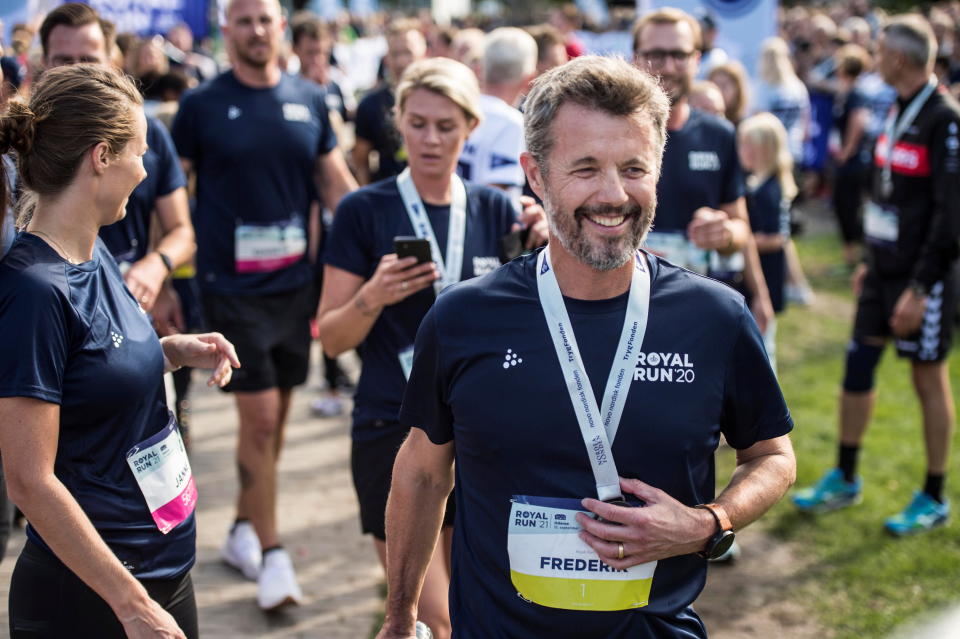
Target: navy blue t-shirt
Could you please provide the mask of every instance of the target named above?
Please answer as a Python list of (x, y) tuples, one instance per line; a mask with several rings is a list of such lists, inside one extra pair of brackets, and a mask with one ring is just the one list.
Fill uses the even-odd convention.
[(393, 111), (395, 98), (392, 87), (386, 85), (372, 91), (361, 100), (358, 106), (356, 117), (356, 136), (368, 141), (379, 154), (379, 169), (371, 175), (371, 182), (379, 181), (399, 174), (407, 165), (402, 138), (396, 127)]
[(102, 227), (99, 234), (110, 252), (118, 262), (131, 264), (141, 259), (146, 255), (149, 244), (150, 223), (157, 199), (170, 194), (178, 188), (186, 186), (186, 181), (172, 140), (162, 123), (151, 117), (147, 117), (147, 137), (148, 149), (142, 160), (147, 176), (132, 192), (127, 203), (125, 217), (111, 225)]
[(704, 206), (716, 208), (732, 202), (743, 195), (743, 177), (736, 150), (734, 127), (730, 123), (715, 116), (691, 109), (689, 118), (681, 129), (668, 131), (660, 178), (657, 185), (658, 201), (653, 231), (685, 231), (697, 209)]
[[(92, 260), (75, 266), (65, 261), (39, 237), (23, 233), (0, 264), (0, 330), (7, 337), (0, 341), (0, 397), (29, 397), (60, 405), (59, 435), (54, 470), (116, 556), (138, 578), (174, 578), (193, 566), (195, 555), (195, 522), (193, 514), (165, 535), (159, 531), (125, 456), (131, 448), (166, 428), (169, 418), (163, 383), (163, 351), (148, 318), (123, 283), (117, 264), (99, 239)], [(28, 537), (45, 547), (37, 532), (28, 526)]]
[[(783, 196), (779, 181), (775, 176), (771, 176), (753, 189), (748, 188), (745, 197), (752, 230), (757, 233), (779, 234), (789, 238), (790, 230), (790, 204)], [(786, 263), (784, 249), (760, 254), (760, 261), (763, 274), (768, 287), (772, 305), (775, 312), (782, 312), (785, 308)]]
[[(354, 402), (353, 417), (353, 437), (358, 440), (371, 439), (396, 431), (398, 416), (406, 381), (398, 358), (401, 351), (413, 345), (420, 322), (433, 303), (434, 293), (431, 287), (383, 310), (361, 346), (363, 365)], [(347, 271), (369, 280), (383, 256), (394, 252), (393, 237), (415, 235), (394, 177), (362, 188), (345, 197), (338, 206), (324, 256), (324, 263)], [(509, 231), (516, 218), (515, 210), (505, 193), (488, 187), (467, 183), (467, 215), (461, 280), (491, 272), (499, 266), (499, 239)], [(435, 206), (424, 203), (441, 251), (445, 256), (450, 206)]]
[[(241, 84), (230, 71), (184, 95), (171, 131), (180, 156), (193, 161), (197, 176), (197, 205), (193, 217), (197, 241), (197, 281), (202, 289), (219, 294), (268, 294), (294, 290), (313, 280), (313, 269), (305, 250), (302, 255), (289, 247), (299, 246), (299, 239), (306, 238), (310, 204), (318, 199), (314, 179), (316, 160), (336, 148), (336, 138), (330, 125), (322, 87), (301, 78), (283, 74), (279, 84), (270, 88), (252, 88)], [(235, 237), (251, 229), (289, 249), (294, 261), (274, 263), (252, 261), (238, 255)]]
[[(520, 598), (511, 582), (506, 533), (513, 495), (580, 499), (596, 495), (595, 479), (538, 298), (535, 280), (536, 255), (516, 259), (491, 274), (450, 288), (426, 316), (417, 335), (415, 358), (400, 417), (402, 425), (422, 428), (435, 444), (456, 443), (456, 506), (450, 610), (459, 639), (540, 636), (560, 639), (704, 637), (703, 626), (689, 607), (705, 584), (707, 561), (690, 554), (659, 561), (653, 579), (649, 606), (622, 612), (590, 612), (546, 608)], [(648, 326), (632, 384), (612, 451), (620, 475), (642, 480), (689, 506), (711, 501), (715, 492), (714, 455), (721, 433), (737, 449), (789, 433), (793, 424), (764, 350), (759, 332), (742, 297), (722, 284), (654, 258), (651, 265), (651, 296)], [(606, 382), (626, 312), (626, 296), (600, 301), (565, 300), (594, 393)], [(502, 365), (510, 352), (518, 356), (517, 366)]]

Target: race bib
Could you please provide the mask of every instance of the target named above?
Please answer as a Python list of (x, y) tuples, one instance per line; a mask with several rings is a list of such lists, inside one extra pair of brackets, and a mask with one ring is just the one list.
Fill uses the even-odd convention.
[(307, 241), (305, 229), (296, 221), (290, 221), (266, 225), (238, 224), (235, 231), (235, 269), (237, 273), (262, 273), (276, 271), (294, 264), (302, 259), (307, 249)]
[(885, 206), (869, 200), (864, 207), (864, 234), (868, 242), (875, 244), (893, 244), (897, 242), (899, 233), (899, 218), (897, 209), (889, 205)]
[(195, 509), (198, 495), (189, 460), (175, 420), (172, 416), (167, 426), (156, 434), (135, 446), (127, 453), (126, 458), (159, 530), (165, 534), (187, 519)]
[(649, 232), (645, 240), (643, 247), (676, 265), (700, 273), (707, 273), (710, 252), (698, 247), (688, 240), (683, 232)]
[(508, 529), (508, 546), (511, 580), (519, 595), (532, 602), (547, 607), (571, 610), (598, 611), (613, 611), (639, 608), (647, 605), (657, 562), (651, 562), (622, 570), (612, 568), (602, 561), (591, 547), (581, 540), (578, 533), (582, 530), (575, 517), (577, 512), (590, 513), (582, 508), (580, 500), (572, 499), (533, 497), (520, 495), (513, 497)]

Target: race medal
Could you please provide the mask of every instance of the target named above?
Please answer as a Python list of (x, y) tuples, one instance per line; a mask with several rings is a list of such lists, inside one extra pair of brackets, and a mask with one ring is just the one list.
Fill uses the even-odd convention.
[(650, 562), (622, 570), (612, 568), (602, 561), (591, 547), (579, 538), (581, 528), (575, 516), (578, 511), (592, 516), (577, 499), (520, 496), (513, 496), (508, 531), (508, 550), (511, 580), (520, 595), (531, 602), (547, 607), (583, 611), (613, 611), (640, 608), (647, 605), (657, 562)]
[(127, 460), (158, 528), (164, 535), (189, 517), (195, 509), (198, 495), (190, 464), (175, 419), (171, 416), (167, 426), (153, 436), (131, 448), (126, 455)]
[(263, 225), (238, 223), (235, 229), (235, 269), (237, 273), (264, 273), (273, 272), (292, 265), (301, 260), (307, 251), (307, 241), (305, 229), (295, 219), (287, 222)]

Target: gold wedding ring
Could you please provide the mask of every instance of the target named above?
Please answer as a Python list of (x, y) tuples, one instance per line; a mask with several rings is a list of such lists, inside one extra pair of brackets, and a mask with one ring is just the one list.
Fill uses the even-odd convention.
[(624, 557), (624, 545), (622, 542), (618, 542), (618, 552), (617, 559), (621, 561)]

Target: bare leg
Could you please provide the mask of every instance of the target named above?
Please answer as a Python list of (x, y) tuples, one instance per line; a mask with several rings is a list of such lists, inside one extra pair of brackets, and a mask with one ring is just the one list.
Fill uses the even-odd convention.
[(283, 429), (283, 420), (289, 407), (290, 393), (275, 388), (256, 392), (234, 393), (240, 419), (240, 428), (237, 451), (237, 460), (241, 486), (237, 509), (238, 517), (249, 519), (257, 533), (262, 548), (279, 545), (276, 516), (277, 476), (277, 461)]
[(955, 424), (955, 412), (947, 366), (945, 362), (913, 362), (912, 375), (914, 386), (922, 406), (924, 431), (928, 468), (930, 474), (944, 474), (947, 468), (951, 441)]

